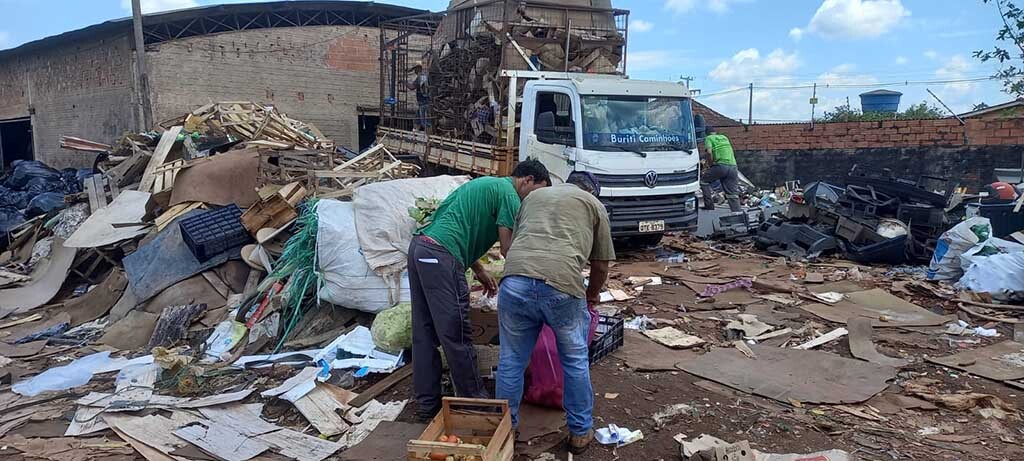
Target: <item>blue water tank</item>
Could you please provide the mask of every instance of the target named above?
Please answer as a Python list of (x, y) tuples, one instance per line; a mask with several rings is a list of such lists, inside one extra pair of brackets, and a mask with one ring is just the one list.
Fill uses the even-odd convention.
[(902, 93), (895, 91), (881, 89), (860, 94), (862, 109), (863, 113), (872, 112), (894, 113), (898, 111)]

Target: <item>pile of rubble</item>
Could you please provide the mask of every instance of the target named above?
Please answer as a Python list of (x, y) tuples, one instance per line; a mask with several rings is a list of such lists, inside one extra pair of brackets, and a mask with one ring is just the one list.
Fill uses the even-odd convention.
[[(831, 253), (840, 253), (847, 259), (866, 264), (888, 264), (895, 265), (929, 261), (940, 236), (956, 218), (954, 201), (957, 183), (948, 179), (925, 177), (912, 182), (885, 174), (868, 174), (855, 169), (846, 176), (845, 187), (818, 181), (804, 186), (800, 192), (792, 195), (785, 213), (773, 216), (759, 226), (753, 234), (759, 249), (796, 259), (812, 258)], [(942, 193), (926, 188), (936, 182)]]
[[(38, 162), (21, 162), (2, 183), (29, 194), (56, 195), (59, 203), (4, 223), (0, 262), (0, 442), (0, 457), (17, 456), (27, 459), (104, 459), (138, 454), (148, 459), (250, 459), (270, 452), (287, 459), (318, 461), (362, 441), (383, 421), (393, 421), (405, 407), (405, 399), (382, 403), (375, 398), (409, 375), (400, 343), (372, 329), (375, 314), (408, 298), (387, 298), (392, 286), (368, 268), (356, 237), (356, 191), (418, 175), (418, 167), (397, 160), (380, 145), (358, 154), (338, 149), (313, 126), (281, 115), (274, 107), (245, 101), (210, 104), (162, 124), (153, 132), (126, 135), (111, 145), (65, 136), (60, 145), (85, 155), (96, 155), (95, 169), (55, 171)], [(382, 203), (414, 225), (401, 199), (385, 200), (379, 195), (368, 198), (376, 215), (366, 226), (383, 228)], [(292, 409), (285, 418), (265, 417), (264, 402), (278, 402), (277, 413)], [(373, 295), (351, 295), (355, 283), (379, 285)], [(409, 206), (418, 198), (411, 191), (432, 189), (410, 186), (405, 189)], [(441, 197), (457, 183), (446, 179), (448, 189), (438, 191)], [(333, 292), (338, 305), (325, 301)], [(391, 345), (386, 352), (374, 342)]]

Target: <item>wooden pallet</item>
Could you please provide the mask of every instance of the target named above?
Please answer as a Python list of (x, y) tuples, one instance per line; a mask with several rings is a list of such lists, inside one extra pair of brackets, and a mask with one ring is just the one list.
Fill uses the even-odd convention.
[(106, 206), (116, 198), (120, 192), (116, 180), (110, 180), (107, 176), (100, 174), (96, 174), (87, 178), (83, 181), (85, 190), (87, 195), (91, 210), (93, 213)]

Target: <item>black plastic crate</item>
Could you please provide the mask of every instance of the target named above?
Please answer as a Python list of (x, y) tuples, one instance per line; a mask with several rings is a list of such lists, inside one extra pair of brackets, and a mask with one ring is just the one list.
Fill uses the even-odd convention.
[(591, 342), (589, 350), (589, 362), (593, 364), (610, 354), (624, 344), (624, 319), (610, 316), (600, 315), (599, 322), (596, 331), (594, 340)]
[(188, 247), (200, 262), (204, 262), (223, 252), (252, 242), (252, 238), (243, 226), (240, 219), (242, 212), (238, 206), (231, 205), (183, 219), (180, 223), (180, 227), (183, 239)]

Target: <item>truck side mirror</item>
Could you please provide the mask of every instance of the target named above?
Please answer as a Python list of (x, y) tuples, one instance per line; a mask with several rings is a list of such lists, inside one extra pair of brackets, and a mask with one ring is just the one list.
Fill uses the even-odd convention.
[(694, 114), (694, 122), (695, 136), (698, 141), (702, 141), (706, 136), (706, 125), (705, 118), (700, 114)]

